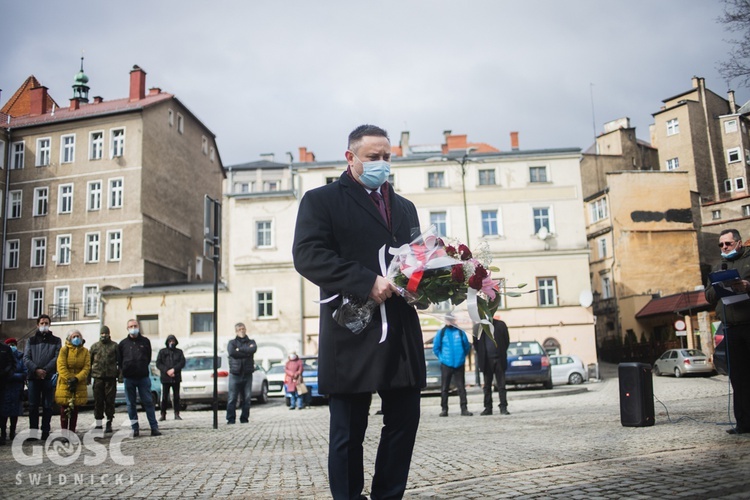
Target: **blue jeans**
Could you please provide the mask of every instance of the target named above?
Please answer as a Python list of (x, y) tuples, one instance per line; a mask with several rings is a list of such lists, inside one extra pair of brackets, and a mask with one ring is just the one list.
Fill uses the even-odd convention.
[(305, 396), (303, 395), (299, 395), (297, 391), (294, 391), (289, 393), (290, 397), (290, 407), (293, 407), (292, 408), (296, 406), (301, 410), (304, 406), (304, 402)]
[(236, 410), (238, 399), (241, 395), (242, 399), (240, 422), (248, 422), (251, 403), (252, 387), (252, 373), (244, 376), (230, 374), (228, 380), (228, 398), (226, 418), (228, 423), (234, 423), (236, 418)]
[(39, 429), (39, 406), (41, 402), (43, 408), (41, 429), (43, 433), (50, 433), (52, 410), (54, 398), (55, 387), (50, 378), (46, 379), (32, 379), (28, 380), (29, 413), (29, 427), (32, 429)]
[(132, 429), (139, 429), (137, 410), (136, 390), (140, 398), (140, 400), (145, 409), (148, 421), (151, 429), (158, 429), (158, 425), (155, 414), (154, 404), (151, 393), (151, 381), (149, 376), (138, 379), (128, 378), (124, 378), (124, 386), (126, 398), (127, 411), (131, 424)]

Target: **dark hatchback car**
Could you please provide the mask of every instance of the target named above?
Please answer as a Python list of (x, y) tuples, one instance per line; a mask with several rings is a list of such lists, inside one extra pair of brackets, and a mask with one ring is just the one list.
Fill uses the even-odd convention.
[(505, 373), (506, 385), (537, 384), (542, 384), (546, 390), (553, 388), (550, 360), (542, 346), (536, 341), (510, 342), (507, 353), (508, 366)]

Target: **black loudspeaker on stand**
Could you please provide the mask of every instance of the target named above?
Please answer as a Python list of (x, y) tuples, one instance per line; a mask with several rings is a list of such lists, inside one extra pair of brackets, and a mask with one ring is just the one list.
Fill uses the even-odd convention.
[(636, 427), (654, 426), (655, 418), (651, 365), (643, 363), (621, 363), (618, 367), (618, 371), (620, 395), (620, 404), (621, 422), (623, 426)]

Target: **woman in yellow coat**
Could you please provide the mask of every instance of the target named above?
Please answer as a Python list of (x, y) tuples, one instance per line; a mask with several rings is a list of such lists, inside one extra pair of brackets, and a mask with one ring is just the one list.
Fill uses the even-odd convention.
[(57, 361), (58, 380), (54, 399), (61, 409), (61, 428), (75, 432), (77, 423), (78, 407), (87, 403), (87, 383), (90, 371), (90, 355), (88, 349), (83, 346), (83, 339), (81, 333), (77, 330), (71, 330), (67, 335), (65, 345), (61, 347)]

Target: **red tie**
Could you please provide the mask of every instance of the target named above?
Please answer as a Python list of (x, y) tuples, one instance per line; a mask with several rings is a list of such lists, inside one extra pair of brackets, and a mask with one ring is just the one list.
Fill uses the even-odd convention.
[(371, 191), (370, 196), (375, 203), (384, 221), (388, 221), (386, 212), (385, 205), (382, 195), (376, 191)]

